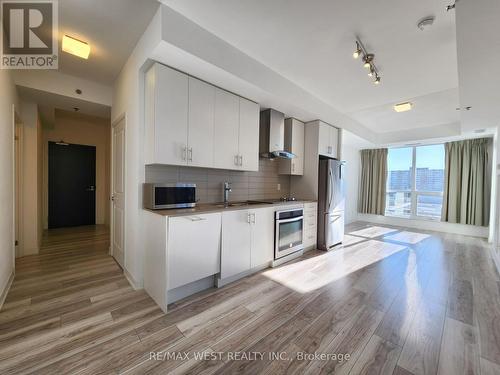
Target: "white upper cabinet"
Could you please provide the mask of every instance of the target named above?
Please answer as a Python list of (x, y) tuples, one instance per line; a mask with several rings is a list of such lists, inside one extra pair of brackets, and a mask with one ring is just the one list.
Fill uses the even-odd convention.
[(197, 79), (157, 63), (146, 72), (145, 85), (145, 164), (164, 164), (253, 171), (258, 171), (259, 133), (259, 105)]
[(178, 165), (187, 164), (188, 118), (188, 77), (184, 74), (156, 63), (146, 74), (145, 91), (145, 98), (146, 108), (145, 112), (146, 132), (145, 143), (146, 164), (169, 164)]
[(323, 122), (319, 122), (319, 129), (318, 150), (319, 154), (333, 158), (338, 158), (338, 129), (330, 125)]
[(259, 163), (259, 132), (260, 108), (258, 104), (240, 97), (240, 108), (239, 131), (239, 145), (240, 169), (247, 171), (258, 171)]
[(285, 119), (285, 150), (295, 154), (295, 158), (288, 160), (281, 159), (279, 171), (280, 174), (295, 175), (303, 175), (304, 169), (304, 146), (305, 134), (304, 123), (294, 118)]
[(214, 123), (215, 101), (215, 87), (197, 79), (189, 77), (189, 101), (188, 134), (188, 148), (187, 153), (188, 165), (200, 167), (209, 166), (213, 166), (214, 138)]
[(224, 169), (236, 169), (239, 165), (239, 120), (240, 104), (239, 97), (220, 89), (216, 89), (215, 96), (215, 115), (214, 154), (214, 167)]

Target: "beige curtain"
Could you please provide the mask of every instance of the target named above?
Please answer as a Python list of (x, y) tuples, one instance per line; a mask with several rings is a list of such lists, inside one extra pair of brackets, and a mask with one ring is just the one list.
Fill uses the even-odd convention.
[(368, 149), (366, 150), (361, 150), (361, 169), (358, 208), (358, 212), (368, 214), (385, 215), (386, 192), (387, 170), (387, 161), (388, 149)]
[(487, 226), (489, 222), (490, 184), (489, 158), (488, 151), (490, 141), (486, 138), (445, 143), (445, 183), (443, 195), (442, 217), (442, 221), (454, 223), (468, 224), (482, 226)]

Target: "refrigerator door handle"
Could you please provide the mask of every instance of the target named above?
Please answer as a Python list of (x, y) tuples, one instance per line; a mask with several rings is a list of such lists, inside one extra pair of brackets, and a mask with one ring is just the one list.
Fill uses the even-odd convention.
[(331, 168), (328, 169), (329, 176), (329, 180), (328, 189), (329, 187), (328, 196), (329, 194), (328, 203), (328, 212), (332, 211), (331, 210), (331, 205), (333, 197), (333, 176)]

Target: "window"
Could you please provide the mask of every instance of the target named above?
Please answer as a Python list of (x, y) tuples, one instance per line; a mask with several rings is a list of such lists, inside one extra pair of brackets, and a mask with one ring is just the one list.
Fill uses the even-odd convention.
[(388, 174), (387, 187), (386, 210), (386, 215), (392, 216), (411, 217), (411, 201), (412, 179), (413, 148), (395, 148), (388, 150)]
[(388, 175), (387, 186), (386, 215), (410, 218), (424, 218), (436, 220), (440, 220), (441, 215), (442, 199), (444, 184), (444, 144), (434, 145), (388, 149)]

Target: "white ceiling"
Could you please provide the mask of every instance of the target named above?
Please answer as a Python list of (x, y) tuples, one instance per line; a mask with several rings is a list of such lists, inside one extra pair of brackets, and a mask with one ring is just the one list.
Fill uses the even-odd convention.
[(75, 112), (74, 108), (78, 108), (78, 113), (91, 116), (109, 119), (111, 112), (111, 108), (108, 106), (90, 102), (75, 98), (26, 87), (22, 86), (17, 86), (19, 95), (22, 99), (37, 103), (41, 117), (46, 122), (50, 123), (54, 121), (55, 110), (62, 110)]
[(116, 77), (132, 51), (138, 40), (146, 28), (159, 5), (158, 0), (59, 0), (59, 38), (61, 46), (62, 35), (66, 34), (87, 42), (91, 45), (91, 53), (89, 59), (85, 60), (63, 52), (59, 51), (59, 70), (72, 75), (107, 84), (111, 84)]
[[(166, 4), (201, 26), (264, 64), (332, 106), (356, 119), (375, 132), (387, 132), (435, 125), (457, 121), (458, 87), (454, 12), (445, 12), (449, 0), (421, 0), (417, 1), (385, 0), (381, 1), (363, 0), (315, 0), (311, 1), (293, 0), (249, 1), (214, 0), (161, 0)], [(352, 55), (356, 34), (360, 37), (369, 51), (376, 54), (376, 62), (382, 77), (382, 84), (376, 87), (372, 84), (360, 61), (353, 60)], [(410, 100), (415, 100), (415, 111), (409, 114), (395, 114), (392, 109), (394, 103)], [(426, 32), (420, 31), (415, 25), (422, 18), (433, 14), (436, 18), (434, 26)]]

